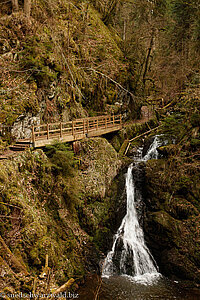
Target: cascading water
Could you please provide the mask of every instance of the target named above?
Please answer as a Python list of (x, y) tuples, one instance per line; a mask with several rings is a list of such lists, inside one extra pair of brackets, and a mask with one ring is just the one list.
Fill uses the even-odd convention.
[[(145, 244), (143, 231), (139, 224), (138, 215), (136, 208), (142, 200), (141, 192), (136, 187), (133, 177), (133, 164), (131, 164), (128, 169), (126, 176), (127, 212), (114, 238), (112, 249), (108, 254), (104, 262), (102, 272), (102, 277), (108, 277), (115, 274), (122, 275), (130, 275), (135, 280), (145, 283), (149, 282), (159, 277), (158, 268), (149, 250)], [(157, 135), (143, 159), (141, 148), (139, 152), (139, 158), (135, 161), (136, 167), (141, 162), (145, 162), (149, 159), (157, 159), (158, 153), (156, 149), (159, 145), (159, 139)]]
[(160, 143), (157, 135), (146, 154), (142, 158), (143, 149), (139, 149), (137, 157), (129, 167), (126, 176), (127, 212), (114, 238), (112, 249), (108, 254), (104, 262), (102, 272), (103, 279), (100, 284), (96, 280), (96, 276), (88, 278), (86, 286), (81, 290), (79, 295), (82, 300), (93, 300), (95, 295), (95, 299), (104, 300), (141, 300), (158, 299), (167, 300), (171, 299), (184, 300), (200, 299), (200, 293), (196, 294), (196, 288), (194, 293), (190, 289), (186, 289), (177, 281), (172, 281), (159, 274), (157, 266), (151, 254), (144, 241), (144, 235), (140, 223), (140, 218), (142, 214), (142, 206), (143, 164), (139, 162), (145, 162), (150, 159), (158, 159), (158, 153), (155, 148), (166, 142)]

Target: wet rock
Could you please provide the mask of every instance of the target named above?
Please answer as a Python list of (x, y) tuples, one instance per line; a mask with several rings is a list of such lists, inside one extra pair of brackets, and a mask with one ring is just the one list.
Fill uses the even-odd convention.
[(27, 113), (26, 115), (20, 115), (14, 123), (12, 127), (11, 132), (12, 136), (17, 139), (21, 139), (30, 138), (31, 136), (32, 129), (32, 125), (40, 125), (40, 118), (39, 113), (37, 116), (33, 116), (31, 113)]
[(177, 160), (173, 158), (173, 160), (164, 159), (148, 161), (145, 170), (145, 191), (146, 189), (145, 199), (146, 209), (144, 221), (144, 228), (147, 244), (151, 251), (159, 266), (161, 273), (172, 278), (174, 277), (183, 279), (193, 281), (193, 284), (200, 282), (200, 252), (200, 234), (198, 230), (200, 222), (199, 203), (199, 175), (196, 167), (196, 163), (190, 165), (189, 169), (184, 164), (177, 163)]

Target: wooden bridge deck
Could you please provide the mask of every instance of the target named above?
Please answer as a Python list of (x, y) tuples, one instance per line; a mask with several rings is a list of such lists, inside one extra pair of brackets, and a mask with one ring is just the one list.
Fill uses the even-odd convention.
[(53, 143), (54, 141), (63, 142), (68, 142), (80, 140), (86, 137), (93, 137), (98, 136), (119, 130), (122, 128), (122, 122), (121, 115), (104, 115), (106, 116), (90, 117), (91, 118), (76, 119), (76, 120), (63, 123), (55, 123), (39, 125), (32, 127), (32, 136), (30, 141), (35, 148), (42, 147), (49, 144)]

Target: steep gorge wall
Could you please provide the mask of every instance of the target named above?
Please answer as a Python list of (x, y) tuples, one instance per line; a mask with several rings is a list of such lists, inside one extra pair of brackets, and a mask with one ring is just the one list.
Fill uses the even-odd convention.
[[(121, 40), (113, 28), (105, 25), (100, 14), (93, 6), (91, 2), (78, 1), (46, 1), (38, 0), (32, 7), (30, 21), (25, 17), (21, 10), (17, 13), (11, 14), (10, 4), (4, 4), (0, 17), (0, 62), (1, 68), (0, 91), (0, 123), (7, 125), (15, 125), (13, 133), (17, 138), (20, 130), (21, 137), (27, 137), (28, 133), (24, 126), (24, 122), (29, 127), (35, 123), (42, 122), (66, 121), (76, 118), (90, 116), (98, 112), (119, 112), (122, 107), (118, 104), (125, 100), (129, 101), (130, 95), (119, 86), (126, 85), (128, 78), (128, 64), (124, 59), (120, 46)], [(137, 106), (134, 113), (136, 117)]]
[(168, 276), (182, 279), (192, 281), (198, 284), (200, 283), (200, 213), (200, 169), (199, 158), (200, 136), (200, 113), (199, 108), (200, 98), (199, 89), (190, 89), (180, 99), (178, 104), (173, 108), (173, 112), (163, 120), (160, 132), (165, 140), (168, 140), (168, 145), (160, 147), (158, 150), (161, 155), (160, 160), (152, 160), (147, 163), (146, 170), (146, 181), (145, 185), (146, 193), (146, 204), (145, 231), (148, 238), (148, 243), (159, 266), (162, 273)]
[[(105, 224), (109, 217), (110, 211), (115, 210), (117, 204), (105, 195), (111, 183), (121, 167), (121, 162), (114, 148), (103, 138), (95, 138), (83, 141), (79, 145), (79, 153), (74, 156), (72, 151), (64, 146), (51, 146), (47, 157), (41, 149), (33, 152), (27, 151), (14, 158), (1, 163), (0, 179), (1, 193), (0, 207), (2, 222), (0, 226), (0, 235), (17, 259), (24, 264), (30, 275), (26, 278), (19, 274), (14, 275), (10, 261), (5, 258), (4, 248), (0, 247), (0, 255), (3, 260), (0, 271), (0, 290), (4, 291), (8, 288), (12, 291), (32, 291), (33, 287), (34, 275), (38, 276), (44, 267), (46, 255), (48, 254), (51, 273), (51, 289), (55, 289), (56, 284), (60, 285), (72, 277), (76, 279), (81, 278), (86, 272), (99, 272), (99, 260), (102, 254), (98, 249), (99, 238), (99, 232), (108, 230)], [(47, 276), (40, 277), (41, 285), (36, 287), (38, 292), (44, 292)]]

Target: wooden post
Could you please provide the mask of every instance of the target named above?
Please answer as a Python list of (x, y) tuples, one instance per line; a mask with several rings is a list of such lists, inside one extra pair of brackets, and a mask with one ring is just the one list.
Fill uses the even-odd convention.
[(34, 125), (32, 127), (32, 141), (34, 147), (35, 145), (35, 138)]
[(60, 136), (62, 139), (62, 121), (60, 124)]
[(37, 282), (37, 277), (34, 278), (33, 287), (33, 291), (32, 289), (33, 296), (35, 294)]
[(48, 254), (46, 254), (45, 265), (45, 269), (49, 268), (48, 267)]
[(74, 137), (74, 121), (72, 121), (72, 134)]
[(47, 139), (49, 139), (49, 124), (47, 122)]
[(18, 0), (12, 0), (12, 10), (15, 12), (19, 10), (19, 7)]
[(122, 117), (120, 113), (120, 126), (122, 123)]
[(115, 123), (115, 117), (113, 113), (113, 127)]
[(83, 134), (85, 134), (85, 119), (83, 119)]

